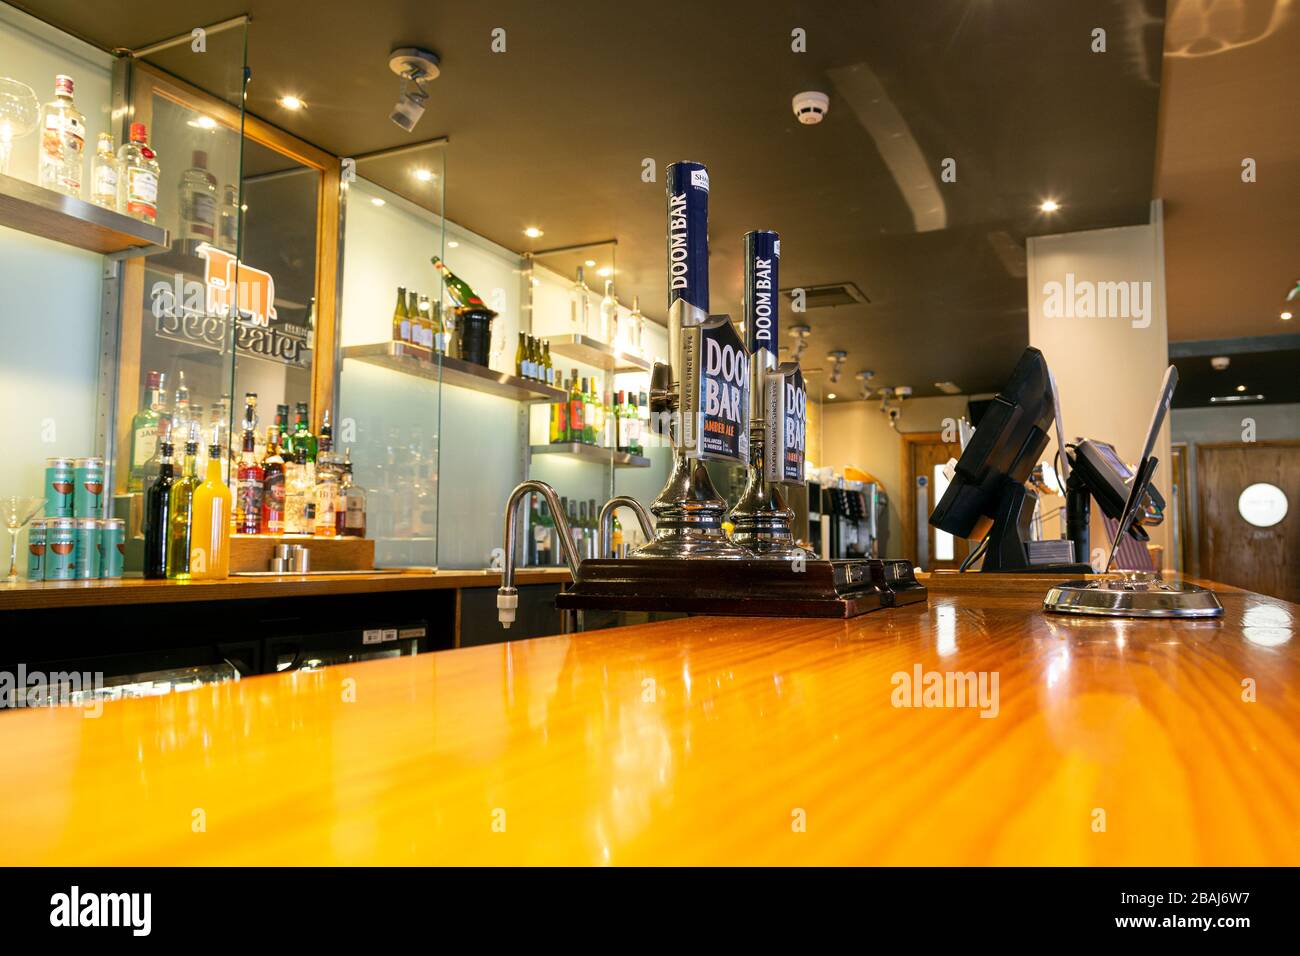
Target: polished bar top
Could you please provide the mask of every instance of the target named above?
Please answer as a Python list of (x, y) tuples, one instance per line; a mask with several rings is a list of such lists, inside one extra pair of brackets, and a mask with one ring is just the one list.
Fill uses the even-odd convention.
[[(409, 863), (764, 864), (1300, 864), (1300, 607), (1246, 592), (1224, 591), (1225, 616), (1218, 621), (1182, 622), (1064, 618), (1041, 613), (1041, 594), (939, 592), (924, 606), (905, 607), (848, 620), (697, 618), (256, 678), (163, 697), (105, 704), (98, 718), (70, 709), (0, 713), (0, 743), (10, 784), (0, 789), (0, 864), (405, 864)], [(904, 707), (903, 677), (962, 671), (985, 675), (985, 707)]]
[[(0, 582), (0, 611), (43, 608), (166, 603), (196, 601), (237, 600), (337, 594), (500, 586), (500, 570), (456, 570), (404, 569), (400, 573), (283, 575), (250, 577), (236, 576), (218, 580), (172, 581), (135, 578), (40, 582)], [(567, 568), (522, 568), (517, 573), (518, 584), (559, 584), (572, 580)]]

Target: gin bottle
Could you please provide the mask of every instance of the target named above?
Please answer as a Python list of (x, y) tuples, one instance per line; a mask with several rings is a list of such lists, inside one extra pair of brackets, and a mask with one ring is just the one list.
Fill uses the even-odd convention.
[(84, 165), (85, 118), (73, 102), (73, 79), (65, 75), (57, 75), (55, 81), (55, 99), (41, 107), (38, 180), (40, 186), (80, 199)]

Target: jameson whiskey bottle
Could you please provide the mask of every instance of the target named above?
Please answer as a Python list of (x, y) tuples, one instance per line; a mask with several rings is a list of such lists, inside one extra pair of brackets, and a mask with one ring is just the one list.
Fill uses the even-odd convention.
[(487, 309), (486, 304), (473, 290), (470, 286), (452, 272), (442, 261), (439, 257), (433, 256), (431, 260), (433, 265), (442, 275), (447, 294), (458, 307), (469, 309)]
[(194, 493), (198, 483), (196, 468), (198, 448), (198, 425), (192, 423), (185, 447), (183, 474), (171, 485), (169, 506), (170, 538), (166, 555), (167, 577), (173, 579), (189, 579), (192, 537)]
[(173, 447), (169, 441), (160, 441), (160, 462), (158, 474), (146, 493), (145, 502), (144, 525), (145, 536), (143, 573), (145, 578), (162, 579), (167, 576), (170, 518), (171, 489), (174, 482)]
[(397, 295), (397, 301), (392, 320), (392, 341), (411, 344), (411, 325), (406, 303), (406, 289), (398, 286)]
[[(156, 460), (160, 424), (164, 410), (163, 373), (155, 370), (147, 373), (144, 395), (141, 407), (132, 420), (131, 433), (131, 462), (128, 477), (128, 492), (141, 492), (151, 471), (150, 464)], [(156, 475), (156, 465), (152, 471)]]

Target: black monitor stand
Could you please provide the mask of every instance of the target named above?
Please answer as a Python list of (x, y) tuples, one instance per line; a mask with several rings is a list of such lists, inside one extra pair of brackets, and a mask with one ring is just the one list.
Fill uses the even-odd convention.
[(1091, 573), (1091, 567), (1085, 562), (1042, 564), (1029, 564), (1027, 543), (1030, 539), (1030, 527), (1034, 505), (1027, 501), (1028, 496), (1023, 483), (1008, 480), (1003, 486), (981, 567), (981, 572), (1009, 573), (1083, 574)]
[(1091, 493), (1077, 467), (1071, 471), (1066, 487), (1067, 537), (1073, 542), (1074, 556), (1077, 562), (1090, 562), (1090, 537)]

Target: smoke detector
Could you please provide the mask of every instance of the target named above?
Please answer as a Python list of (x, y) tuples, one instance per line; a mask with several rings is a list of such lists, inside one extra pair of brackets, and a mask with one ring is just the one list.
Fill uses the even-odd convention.
[(822, 121), (829, 109), (829, 98), (825, 93), (814, 91), (805, 91), (794, 95), (792, 102), (793, 113), (802, 125), (816, 125)]

